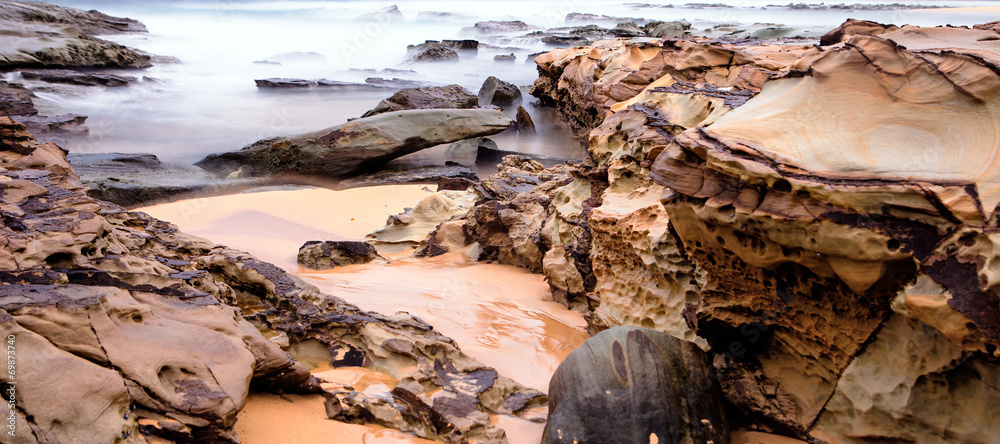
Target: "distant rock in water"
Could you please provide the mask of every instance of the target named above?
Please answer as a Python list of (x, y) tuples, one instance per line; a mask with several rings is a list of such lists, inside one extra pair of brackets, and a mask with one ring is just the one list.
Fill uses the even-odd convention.
[(440, 41), (429, 40), (422, 44), (414, 45), (408, 45), (407, 50), (407, 58), (405, 63), (443, 62), (459, 62), (459, 54), (453, 48), (443, 45)]
[(479, 104), (478, 98), (462, 86), (456, 85), (447, 85), (449, 86), (410, 88), (402, 89), (386, 99), (381, 101), (375, 108), (364, 113), (362, 117), (368, 117), (387, 112), (414, 109), (440, 109), (444, 108), (463, 109), (473, 108)]
[(325, 270), (343, 266), (367, 263), (378, 257), (375, 248), (365, 242), (351, 241), (308, 241), (298, 250), (297, 263), (312, 270)]
[(495, 105), (504, 108), (519, 105), (522, 101), (522, 95), (518, 87), (513, 84), (499, 79), (493, 76), (489, 76), (484, 82), (478, 94), (478, 98), (479, 104), (483, 106), (490, 105)]
[(655, 330), (636, 327), (617, 327), (604, 331), (589, 339), (560, 364), (552, 378), (549, 388), (549, 414), (542, 441), (546, 444), (567, 443), (706, 443), (727, 444), (729, 440), (729, 425), (725, 414), (723, 398), (717, 382), (711, 377), (711, 367), (704, 352), (696, 345)]
[(494, 61), (497, 62), (505, 62), (512, 63), (516, 61), (516, 57), (515, 54), (511, 53), (512, 54), (502, 55), (504, 54), (496, 55), (494, 57)]
[(242, 169), (251, 176), (279, 174), (339, 177), (362, 170), (378, 168), (390, 160), (433, 146), (470, 138), (486, 136), (502, 132), (512, 125), (513, 121), (497, 110), (475, 109), (447, 109), (443, 110), (409, 110), (386, 113), (353, 121), (323, 130), (296, 136), (275, 138), (259, 141), (238, 151), (210, 155), (195, 164), (206, 170), (223, 175)]
[(58, 69), (54, 70), (30, 71), (20, 71), (23, 78), (29, 80), (37, 80), (50, 83), (57, 83), (84, 86), (94, 86), (117, 87), (126, 86), (138, 81), (137, 77), (100, 73), (85, 72)]
[(262, 60), (265, 62), (273, 62), (281, 64), (298, 63), (327, 63), (327, 57), (322, 54), (315, 52), (286, 52), (269, 56)]
[(404, 17), (397, 5), (392, 5), (377, 11), (360, 15), (355, 19), (360, 21), (373, 20), (384, 23), (392, 21), (403, 20)]
[(522, 21), (486, 21), (484, 22), (477, 22), (474, 26), (470, 27), (462, 28), (459, 33), (461, 35), (492, 35), (535, 30), (540, 29), (540, 27), (529, 25)]

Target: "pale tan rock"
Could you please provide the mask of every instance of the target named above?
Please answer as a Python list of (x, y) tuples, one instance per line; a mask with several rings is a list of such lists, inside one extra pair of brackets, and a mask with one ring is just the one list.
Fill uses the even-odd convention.
[(413, 209), (389, 218), (386, 226), (372, 233), (367, 236), (368, 241), (374, 245), (380, 254), (389, 254), (411, 249), (415, 250), (426, 244), (426, 239), (440, 224), (458, 216), (464, 216), (473, 206), (478, 199), (476, 192), (471, 190), (464, 191), (439, 191), (428, 196), (415, 205)]
[(994, 420), (1000, 412), (1000, 392), (996, 383), (1000, 380), (1000, 371), (995, 364), (988, 364), (964, 351), (935, 329), (902, 315), (893, 315), (883, 326), (872, 342), (845, 370), (832, 397), (815, 425), (814, 436), (843, 443), (854, 443), (895, 440), (922, 443), (993, 443), (1000, 432), (1000, 425)]

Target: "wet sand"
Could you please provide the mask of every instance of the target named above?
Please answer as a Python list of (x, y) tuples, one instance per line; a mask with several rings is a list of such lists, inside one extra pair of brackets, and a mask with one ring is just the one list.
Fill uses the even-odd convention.
[[(544, 278), (510, 266), (477, 263), (458, 253), (425, 259), (411, 258), (346, 267), (320, 272), (300, 269), (294, 261), (298, 248), (307, 240), (359, 240), (384, 224), (387, 216), (414, 205), (429, 193), (423, 185), (404, 185), (334, 191), (319, 189), (257, 192), (165, 204), (139, 210), (178, 225), (182, 230), (248, 252), (297, 274), (329, 295), (338, 296), (365, 309), (390, 314), (402, 310), (419, 317), (458, 342), (463, 351), (520, 383), (547, 392), (548, 381), (562, 359), (587, 339), (583, 317), (552, 301)], [(237, 429), (244, 443), (311, 443), (314, 436), (338, 436), (337, 443), (380, 443), (425, 441), (378, 427), (350, 425), (326, 419), (321, 397), (282, 397), (256, 394), (241, 413)], [(510, 443), (538, 442), (544, 425), (504, 416), (494, 419), (507, 431)], [(313, 372), (324, 380), (364, 385), (358, 370), (335, 370), (319, 367)], [(262, 425), (277, 417), (283, 418), (278, 426)]]

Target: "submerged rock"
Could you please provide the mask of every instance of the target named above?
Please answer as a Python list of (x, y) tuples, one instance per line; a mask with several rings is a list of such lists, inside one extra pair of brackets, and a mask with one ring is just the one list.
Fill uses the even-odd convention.
[(515, 54), (511, 53), (512, 54), (505, 54), (507, 55), (502, 54), (496, 55), (494, 57), (494, 61), (497, 62), (512, 63), (516, 61), (516, 57)]
[(305, 267), (316, 270), (324, 270), (349, 265), (362, 264), (372, 261), (378, 256), (375, 248), (365, 242), (347, 241), (309, 241), (300, 247), (297, 258), (297, 263)]
[(552, 378), (549, 389), (549, 414), (542, 443), (599, 443), (622, 442), (640, 443), (653, 442), (676, 443), (686, 442), (727, 444), (729, 440), (729, 427), (719, 386), (711, 375), (712, 370), (704, 352), (695, 345), (654, 330), (632, 327), (616, 327), (590, 338), (561, 363)]
[(195, 164), (208, 171), (224, 175), (242, 169), (251, 176), (282, 174), (294, 174), (327, 177), (336, 177), (367, 169), (376, 168), (395, 158), (433, 146), (470, 138), (492, 135), (501, 132), (514, 123), (499, 111), (478, 109), (449, 109), (445, 110), (409, 110), (380, 114), (323, 130), (296, 136), (261, 140), (238, 151), (210, 155)]
[(479, 100), (470, 91), (458, 85), (450, 85), (446, 86), (434, 86), (404, 89), (397, 92), (390, 97), (382, 101), (374, 108), (364, 113), (361, 117), (368, 117), (387, 112), (416, 109), (440, 109), (444, 108), (459, 109), (473, 108), (479, 104)]

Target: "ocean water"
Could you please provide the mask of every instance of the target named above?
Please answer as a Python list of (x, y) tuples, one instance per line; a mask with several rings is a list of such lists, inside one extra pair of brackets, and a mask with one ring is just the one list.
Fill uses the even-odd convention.
[[(969, 8), (1000, 5), (1000, 1), (907, 1), (902, 3), (933, 9), (875, 10), (799, 10), (769, 6), (779, 0), (711, 1), (724, 7), (664, 3), (637, 3), (579, 0), (527, 1), (523, 0), (451, 1), (434, 0), (356, 1), (188, 1), (58, 0), (53, 3), (135, 18), (148, 26), (149, 34), (110, 36), (106, 38), (154, 54), (176, 58), (180, 63), (158, 63), (150, 69), (120, 73), (142, 77), (142, 82), (128, 88), (38, 89), (45, 113), (75, 113), (89, 116), (90, 137), (67, 141), (65, 148), (73, 152), (150, 152), (169, 162), (191, 163), (210, 153), (236, 150), (259, 139), (305, 132), (341, 124), (371, 108), (393, 91), (349, 91), (318, 88), (307, 90), (258, 90), (253, 79), (283, 77), (362, 82), (368, 77), (401, 78), (438, 84), (460, 84), (475, 93), (490, 74), (526, 88), (538, 76), (529, 55), (554, 48), (535, 39), (516, 37), (524, 32), (485, 41), (476, 56), (464, 56), (457, 64), (405, 64), (406, 46), (433, 39), (478, 38), (461, 30), (483, 20), (520, 20), (540, 28), (566, 26), (566, 14), (576, 12), (664, 20), (688, 20), (697, 30), (724, 23), (771, 23), (808, 29), (818, 35), (851, 17), (898, 24), (939, 25), (969, 25), (1000, 19), (1000, 13)], [(503, 149), (568, 157), (582, 157), (586, 152), (554, 115), (532, 106), (533, 99), (525, 94), (525, 104), (539, 128), (538, 136), (507, 134), (493, 137)], [(382, 14), (366, 15), (396, 4), (403, 17)], [(515, 63), (494, 63), (494, 54), (516, 54)], [(264, 59), (281, 59), (281, 65), (253, 63)], [(878, 4), (890, 1), (854, 0), (849, 3)], [(381, 72), (387, 68), (412, 72)], [(15, 73), (7, 79), (19, 80)]]

